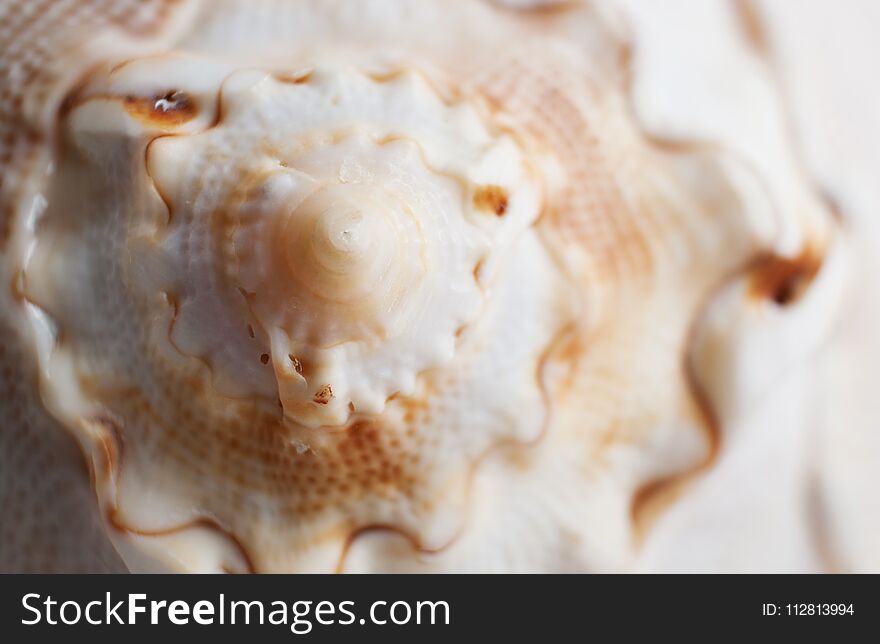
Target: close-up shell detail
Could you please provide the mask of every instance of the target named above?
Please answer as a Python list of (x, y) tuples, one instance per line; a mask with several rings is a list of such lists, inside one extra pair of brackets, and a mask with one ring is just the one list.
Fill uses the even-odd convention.
[(2, 496), (23, 516), (36, 498), (61, 494), (77, 538), (96, 544), (91, 562), (75, 560), (50, 535), (54, 518), (34, 527), (33, 554), (0, 554), (3, 569), (246, 571), (505, 571), (628, 570), (637, 567), (656, 524), (718, 461), (726, 436), (777, 377), (814, 349), (832, 323), (845, 264), (838, 216), (806, 178), (767, 98), (766, 155), (707, 120), (680, 134), (639, 80), (638, 24), (629, 24), (616, 2), (492, 2), (488, 0), (339, 0), (151, 2), (0, 2), (0, 107), (2, 295), (0, 364)]

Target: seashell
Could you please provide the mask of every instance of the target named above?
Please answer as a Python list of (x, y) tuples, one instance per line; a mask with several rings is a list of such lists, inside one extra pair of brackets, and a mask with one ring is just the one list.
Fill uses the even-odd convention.
[[(2, 262), (0, 377), (0, 495), (9, 509), (0, 554), (2, 570), (353, 571), (525, 571), (747, 568), (757, 560), (681, 560), (689, 544), (704, 542), (677, 518), (691, 506), (712, 517), (705, 489), (726, 472), (730, 453), (754, 464), (761, 444), (743, 450), (735, 441), (774, 423), (772, 393), (809, 362), (833, 331), (852, 252), (833, 211), (806, 177), (788, 137), (782, 98), (765, 59), (755, 53), (727, 3), (685, 3), (719, 37), (704, 75), (728, 66), (730, 90), (722, 99), (703, 78), (669, 79), (692, 39), (666, 49), (655, 42), (677, 26), (644, 3), (459, 0), (104, 2), (0, 2), (0, 255)], [(771, 552), (792, 552), (782, 568), (820, 568), (821, 547), (790, 548), (807, 530), (807, 513), (788, 513)], [(804, 455), (784, 498), (798, 495), (812, 462)], [(846, 553), (849, 568), (869, 568), (877, 555)], [(803, 443), (802, 418), (780, 435)]]

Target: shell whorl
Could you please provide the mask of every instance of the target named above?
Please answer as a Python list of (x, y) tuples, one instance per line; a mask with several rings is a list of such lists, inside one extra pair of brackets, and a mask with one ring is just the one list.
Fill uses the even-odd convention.
[[(223, 81), (220, 93), (222, 121), (202, 133), (158, 139), (147, 148), (147, 169), (169, 210), (169, 224), (150, 234), (158, 239), (151, 265), (173, 256), (192, 226), (211, 226), (212, 247), (204, 265), (179, 270), (213, 270), (218, 299), (243, 299), (250, 314), (240, 320), (241, 333), (255, 334), (250, 358), (274, 370), (285, 416), (309, 426), (343, 424), (353, 412), (381, 413), (388, 396), (413, 393), (417, 374), (452, 360), (457, 336), (476, 316), (483, 300), (477, 265), (503, 253), (505, 243), (537, 217), (538, 200), (521, 153), (509, 138), (490, 133), (472, 106), (444, 104), (418, 73), (403, 73), (380, 81), (350, 69), (316, 69), (296, 81), (258, 72), (236, 72)], [(504, 196), (503, 218), (476, 199), (487, 180)], [(183, 337), (191, 323), (185, 301), (174, 324)], [(178, 288), (199, 280), (180, 275)], [(174, 285), (158, 286), (164, 293), (173, 293)], [(246, 391), (249, 383), (238, 383), (237, 391)]]

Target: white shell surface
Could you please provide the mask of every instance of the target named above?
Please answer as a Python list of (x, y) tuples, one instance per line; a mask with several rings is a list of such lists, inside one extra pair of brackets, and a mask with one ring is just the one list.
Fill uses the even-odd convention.
[[(96, 3), (93, 12), (120, 26), (83, 22), (76, 8), (42, 28), (71, 50), (69, 67), (18, 83), (2, 125), (31, 122), (33, 141), (11, 144), (5, 185), (4, 293), (4, 390), (19, 392), (0, 407), (17, 429), (3, 436), (4, 490), (33, 546), (10, 545), (0, 558), (3, 569), (143, 569), (258, 571), (868, 570), (875, 566), (875, 549), (850, 535), (877, 515), (859, 501), (835, 502), (839, 494), (871, 483), (868, 468), (846, 471), (847, 451), (815, 452), (816, 419), (849, 395), (817, 380), (818, 354), (849, 374), (859, 362), (852, 347), (829, 345), (859, 253), (806, 171), (791, 133), (786, 95), (736, 3), (678, 1), (675, 12), (641, 2), (336, 1), (224, 2), (151, 4), (122, 18)], [(46, 469), (15, 446), (38, 441), (69, 493), (48, 506)], [(59, 547), (49, 537), (51, 522), (75, 511), (81, 524)], [(67, 554), (75, 543), (96, 543), (93, 562)], [(846, 440), (864, 441), (868, 427), (861, 421)], [(22, 59), (11, 44), (2, 55)]]

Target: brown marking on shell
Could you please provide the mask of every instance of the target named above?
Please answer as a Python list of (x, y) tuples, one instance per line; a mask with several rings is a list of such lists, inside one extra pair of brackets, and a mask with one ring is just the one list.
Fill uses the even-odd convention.
[(383, 146), (398, 142), (404, 141), (408, 140), (404, 136), (396, 134), (387, 134), (389, 135), (384, 135), (375, 139), (375, 143), (380, 146)]
[(300, 72), (292, 73), (277, 73), (273, 74), (273, 78), (279, 82), (287, 84), (301, 85), (309, 83), (313, 77), (315, 70), (309, 69)]
[(634, 540), (637, 546), (641, 546), (653, 526), (666, 509), (670, 507), (683, 493), (692, 479), (690, 470), (687, 475), (677, 473), (651, 481), (638, 488), (633, 496), (631, 504), (631, 516)]
[(0, 217), (0, 249), (2, 249), (11, 237), (12, 233), (15, 210), (14, 204), (10, 203), (5, 206)]
[(560, 0), (550, 3), (539, 3), (531, 5), (516, 6), (497, 0), (489, 0), (492, 4), (502, 10), (532, 18), (553, 18), (570, 12), (584, 6), (583, 0)]
[(99, 457), (93, 456), (90, 472), (94, 483), (111, 481), (118, 469), (122, 454), (123, 442), (123, 433), (119, 422), (111, 416), (106, 414), (93, 417), (80, 419), (79, 424), (85, 431), (97, 444)]
[(749, 44), (759, 53), (764, 54), (769, 51), (769, 43), (767, 35), (760, 12), (754, 3), (754, 0), (730, 0), (735, 14), (739, 22), (742, 33)]
[(474, 205), (477, 209), (491, 212), (500, 217), (504, 215), (508, 207), (508, 194), (506, 189), (500, 186), (494, 185), (485, 185), (476, 188), (473, 199)]
[(334, 397), (333, 393), (332, 388), (329, 384), (325, 384), (316, 393), (313, 400), (316, 404), (325, 405), (329, 403)]
[(144, 97), (128, 95), (122, 98), (123, 105), (131, 116), (152, 127), (176, 127), (194, 118), (199, 113), (194, 99), (184, 92), (176, 90), (171, 90), (162, 94), (151, 97)]
[(18, 303), (26, 302), (27, 298), (25, 291), (24, 276), (23, 270), (19, 268), (14, 271), (10, 279), (9, 288), (9, 292), (13, 300)]
[(799, 256), (792, 258), (771, 255), (759, 259), (751, 273), (750, 296), (758, 300), (771, 300), (782, 307), (796, 302), (803, 294), (818, 272), (823, 260), (816, 251), (808, 247)]
[(380, 84), (390, 83), (401, 78), (408, 73), (411, 73), (405, 68), (396, 68), (385, 71), (366, 71), (364, 74), (374, 82)]
[(175, 293), (166, 291), (161, 293), (161, 295), (171, 310), (171, 314), (167, 329), (167, 334), (170, 339), (173, 334), (174, 327), (178, 318), (180, 309), (180, 297)]
[(474, 280), (480, 286), (480, 273), (486, 261), (486, 257), (481, 257), (483, 258), (478, 259), (473, 268), (472, 272)]

